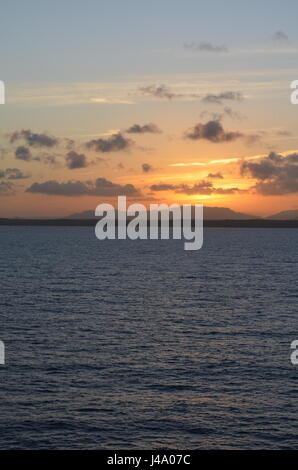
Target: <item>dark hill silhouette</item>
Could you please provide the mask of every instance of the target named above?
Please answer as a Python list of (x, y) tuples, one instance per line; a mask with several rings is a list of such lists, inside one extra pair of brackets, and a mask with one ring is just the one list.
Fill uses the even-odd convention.
[[(204, 206), (204, 220), (243, 220), (260, 219), (260, 217), (243, 213), (236, 212), (228, 208), (214, 207), (210, 207)], [(85, 211), (78, 213), (74, 213), (67, 217), (71, 219), (89, 219), (95, 218), (94, 210)], [(192, 215), (193, 213), (193, 207), (192, 209)]]
[(298, 209), (294, 210), (292, 210), (282, 211), (276, 214), (270, 215), (272, 216), (267, 217), (267, 219), (274, 220), (298, 220)]

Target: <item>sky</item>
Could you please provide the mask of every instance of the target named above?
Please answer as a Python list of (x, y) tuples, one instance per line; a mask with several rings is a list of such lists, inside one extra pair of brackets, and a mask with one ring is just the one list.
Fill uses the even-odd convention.
[(101, 202), (116, 203), (117, 195), (127, 195), (129, 200), (147, 205), (154, 202), (203, 204), (207, 206), (225, 207), (251, 214), (265, 216), (284, 210), (298, 209), (298, 134), (296, 128), (298, 108), (290, 102), (291, 82), (298, 79), (298, 33), (296, 23), (298, 5), (291, 1), (200, 1), (154, 0), (150, 2), (130, 0), (41, 1), (29, 0), (25, 2), (12, 0), (1, 5), (2, 23), (0, 33), (0, 79), (5, 83), (5, 104), (0, 104), (0, 217), (60, 217), (86, 210), (93, 210)]

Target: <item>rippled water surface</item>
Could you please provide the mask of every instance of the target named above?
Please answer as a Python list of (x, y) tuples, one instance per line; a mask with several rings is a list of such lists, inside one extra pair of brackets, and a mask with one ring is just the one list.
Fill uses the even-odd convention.
[(191, 449), (237, 448), (298, 449), (298, 367), (290, 364), (290, 342), (298, 338), (297, 285), (297, 229), (236, 229), (206, 228), (203, 248), (199, 251), (184, 251), (182, 241), (97, 241), (92, 227), (0, 227), (1, 259), (0, 338), (6, 344), (6, 366), (0, 366), (0, 448), (37, 449), (45, 448), (106, 449), (186, 448)]

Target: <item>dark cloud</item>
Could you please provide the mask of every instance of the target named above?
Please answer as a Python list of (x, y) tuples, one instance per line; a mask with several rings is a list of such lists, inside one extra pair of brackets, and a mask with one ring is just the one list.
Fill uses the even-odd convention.
[(16, 168), (8, 168), (4, 170), (0, 170), (0, 178), (4, 178), (10, 180), (24, 179), (29, 177), (28, 175), (24, 175), (20, 169)]
[(1, 181), (0, 184), (0, 196), (8, 196), (13, 194), (14, 192), (14, 186), (11, 182)]
[(204, 195), (215, 194), (231, 194), (238, 193), (240, 190), (237, 188), (215, 188), (211, 182), (205, 181), (203, 180), (191, 186), (184, 184), (179, 187), (181, 188), (176, 189), (175, 193), (182, 193), (190, 195), (200, 194)]
[(75, 145), (75, 141), (72, 139), (66, 138), (64, 139), (65, 141), (65, 145), (66, 149), (71, 150), (73, 150)]
[(73, 150), (68, 152), (65, 158), (66, 162), (66, 166), (70, 169), (84, 168), (84, 167), (88, 166), (88, 163), (85, 155), (83, 154), (79, 154)]
[(166, 98), (170, 100), (181, 95), (177, 95), (176, 93), (171, 92), (169, 88), (167, 86), (163, 85), (147, 85), (149, 86), (140, 87), (139, 90), (142, 94), (149, 95), (151, 95), (158, 98)]
[(15, 155), (16, 159), (22, 160), (25, 161), (31, 161), (33, 157), (32, 156), (30, 149), (24, 146), (18, 146), (15, 151)]
[(178, 187), (175, 192), (178, 193), (182, 193), (190, 195), (199, 194), (211, 194), (213, 191), (213, 185), (211, 182), (205, 181), (204, 180), (197, 183), (192, 186), (186, 185), (188, 184), (183, 184)]
[(222, 174), (219, 172), (215, 173), (210, 173), (208, 174), (208, 178), (222, 179), (224, 178)]
[(171, 185), (173, 184), (164, 184), (162, 183), (153, 185), (149, 188), (153, 191), (163, 191), (168, 190), (173, 191), (176, 193), (181, 193), (189, 195), (202, 194), (200, 195), (219, 194), (232, 194), (240, 192), (241, 190), (237, 188), (222, 188), (218, 187), (218, 188), (214, 187), (212, 182), (202, 180), (192, 186), (185, 184)]
[(124, 137), (122, 134), (118, 133), (110, 136), (106, 138), (102, 138), (94, 139), (90, 141), (85, 144), (86, 148), (93, 150), (97, 152), (104, 152), (102, 153), (110, 152), (114, 152), (118, 151), (127, 150), (133, 146), (133, 141)]
[(142, 168), (143, 172), (147, 173), (153, 171), (153, 167), (151, 165), (147, 163), (143, 163), (142, 166)]
[(214, 143), (229, 142), (233, 141), (243, 136), (243, 134), (239, 132), (225, 132), (219, 120), (211, 120), (204, 124), (200, 123), (197, 124), (192, 128), (186, 132), (185, 137), (194, 140), (205, 139), (209, 141)]
[(203, 102), (210, 104), (222, 104), (222, 102), (226, 100), (235, 101), (241, 101), (243, 100), (243, 96), (241, 92), (233, 91), (225, 91), (227, 92), (223, 92), (216, 94), (209, 94), (205, 95), (202, 99)]
[(127, 133), (134, 133), (138, 134), (147, 133), (161, 133), (161, 131), (158, 127), (158, 126), (152, 123), (150, 123), (143, 125), (135, 124), (126, 130)]
[(251, 135), (246, 135), (245, 137), (247, 145), (252, 146), (250, 145), (254, 145), (258, 143), (261, 143), (263, 135), (259, 134), (249, 134)]
[(279, 42), (287, 42), (289, 39), (287, 34), (281, 30), (278, 30), (273, 34), (272, 39)]
[(239, 121), (245, 119), (245, 117), (244, 115), (239, 113), (235, 111), (229, 107), (225, 106), (223, 111), (225, 115), (232, 119), (238, 120)]
[(298, 192), (298, 154), (295, 153), (283, 156), (273, 152), (267, 156), (256, 162), (248, 161), (242, 162), (241, 167), (241, 174), (246, 175), (257, 180), (259, 180), (253, 188), (255, 191), (264, 195), (280, 195)]
[(42, 157), (43, 162), (52, 166), (56, 167), (60, 167), (62, 166), (58, 159), (57, 158), (61, 155), (49, 154), (44, 154)]
[(59, 182), (52, 180), (41, 183), (33, 183), (30, 187), (26, 189), (26, 192), (51, 195), (72, 196), (81, 196), (85, 195), (92, 196), (106, 196), (111, 197), (120, 195), (133, 196), (137, 196), (141, 194), (137, 188), (131, 184), (122, 185), (114, 183), (103, 178), (99, 178), (92, 182), (71, 181), (65, 182)]
[(177, 186), (171, 184), (163, 183), (158, 183), (160, 184), (155, 184), (151, 185), (150, 189), (155, 192), (156, 191), (165, 191), (170, 190), (174, 191), (177, 187)]
[(200, 113), (200, 118), (205, 119), (220, 121), (226, 116), (233, 120), (242, 121), (245, 117), (245, 116), (235, 111), (226, 105), (223, 109), (221, 113), (216, 113), (205, 110)]
[(195, 93), (176, 93), (170, 90), (167, 86), (162, 84), (163, 85), (150, 85), (142, 87), (139, 87), (138, 91), (145, 95), (150, 95), (156, 97), (156, 98), (172, 100), (173, 99), (197, 99), (201, 96), (200, 95)]
[(203, 41), (199, 43), (192, 42), (190, 43), (185, 43), (184, 46), (187, 49), (195, 51), (200, 51), (220, 53), (225, 53), (229, 52), (227, 46), (223, 45), (215, 45), (209, 42), (205, 42)]
[(55, 137), (49, 136), (44, 133), (35, 133), (28, 129), (29, 130), (14, 131), (10, 136), (10, 142), (13, 143), (19, 140), (24, 140), (29, 146), (40, 147), (53, 147), (59, 143), (59, 139)]
[(277, 131), (276, 134), (276, 135), (286, 137), (290, 136), (293, 134), (290, 131), (286, 130), (279, 130), (281, 131)]

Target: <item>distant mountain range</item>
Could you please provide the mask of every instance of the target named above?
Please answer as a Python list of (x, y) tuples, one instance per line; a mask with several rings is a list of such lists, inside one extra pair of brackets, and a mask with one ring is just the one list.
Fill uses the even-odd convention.
[(272, 215), (266, 218), (268, 219), (275, 220), (298, 220), (298, 208), (297, 210), (293, 210), (283, 211), (273, 215)]
[[(233, 211), (232, 209), (221, 207), (212, 207), (204, 206), (204, 220), (250, 220), (254, 219), (283, 220), (298, 220), (298, 209), (294, 210), (289, 210), (280, 212), (264, 218), (254, 215)], [(81, 212), (72, 214), (65, 218), (69, 219), (91, 219), (95, 218), (94, 210), (88, 210)], [(193, 213), (193, 208), (192, 209), (192, 215)]]
[[(244, 213), (236, 212), (228, 208), (212, 207), (208, 207), (204, 206), (204, 220), (243, 220), (260, 219), (260, 217), (253, 215), (246, 214)], [(94, 210), (85, 211), (78, 213), (74, 213), (67, 217), (71, 219), (91, 219), (95, 218)], [(192, 208), (192, 214), (194, 209)]]

